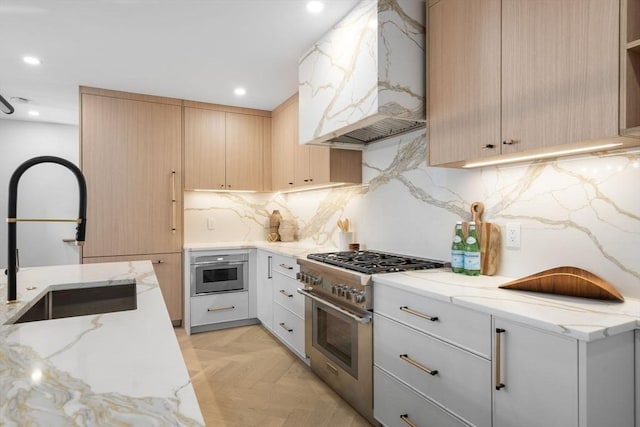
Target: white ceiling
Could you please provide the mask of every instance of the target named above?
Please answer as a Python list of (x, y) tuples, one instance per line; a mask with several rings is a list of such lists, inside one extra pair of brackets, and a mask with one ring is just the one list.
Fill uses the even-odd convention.
[[(297, 60), (308, 48), (357, 4), (358, 0), (324, 0), (325, 8), (319, 15), (313, 15), (306, 11), (307, 0), (0, 0), (0, 93), (7, 101), (11, 97), (23, 97), (32, 100), (28, 105), (10, 101), (16, 110), (11, 116), (0, 113), (2, 119), (34, 120), (72, 124), (78, 123), (78, 86), (82, 85), (252, 108), (271, 110), (297, 90)], [(42, 64), (36, 67), (25, 64), (21, 58), (26, 55), (40, 57)], [(232, 93), (236, 86), (244, 86), (248, 93), (240, 98)], [(39, 110), (38, 120), (26, 115), (29, 109)]]

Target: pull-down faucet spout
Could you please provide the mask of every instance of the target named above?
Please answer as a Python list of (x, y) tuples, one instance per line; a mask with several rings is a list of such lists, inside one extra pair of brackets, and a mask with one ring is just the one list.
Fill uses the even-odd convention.
[[(17, 247), (17, 222), (74, 222), (78, 224), (76, 228), (76, 244), (80, 246), (84, 244), (86, 228), (86, 220), (87, 190), (85, 178), (79, 168), (68, 160), (52, 156), (41, 156), (29, 160), (20, 165), (14, 172), (10, 179), (8, 197), (8, 214), (7, 218), (8, 228), (8, 251), (7, 274), (8, 278), (7, 285), (7, 304), (16, 302), (17, 296), (17, 289), (16, 276), (18, 268)], [(52, 219), (21, 219), (17, 218), (17, 193), (19, 181), (24, 172), (33, 166), (42, 163), (53, 163), (61, 165), (73, 172), (77, 179), (79, 188), (79, 213), (77, 219), (64, 220)]]

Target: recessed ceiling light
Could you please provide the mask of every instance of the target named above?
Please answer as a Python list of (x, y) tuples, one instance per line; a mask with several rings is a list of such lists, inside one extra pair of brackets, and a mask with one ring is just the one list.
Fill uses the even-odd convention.
[(27, 113), (31, 116), (32, 116), (36, 117), (40, 115), (40, 113), (38, 111), (32, 110)]
[(234, 89), (234, 93), (239, 96), (242, 96), (246, 94), (246, 89), (242, 87), (239, 87)]
[(312, 13), (319, 13), (324, 9), (324, 5), (321, 1), (315, 0), (311, 1), (309, 1), (306, 6), (308, 11)]
[(24, 62), (30, 65), (39, 65), (41, 64), (41, 60), (35, 57), (30, 56), (26, 56), (22, 58)]

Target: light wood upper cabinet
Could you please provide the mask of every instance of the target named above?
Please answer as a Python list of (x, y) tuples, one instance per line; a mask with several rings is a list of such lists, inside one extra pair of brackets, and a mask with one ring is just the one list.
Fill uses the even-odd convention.
[(502, 140), (513, 140), (513, 145), (503, 144), (501, 153), (505, 154), (618, 135), (619, 0), (509, 0), (502, 3)]
[(263, 117), (232, 113), (226, 112), (226, 184), (228, 190), (248, 190), (263, 191), (263, 147), (264, 141), (263, 128)]
[(296, 93), (273, 111), (273, 134), (272, 144), (273, 152), (272, 165), (274, 190), (285, 190), (317, 185), (336, 183), (362, 183), (362, 164), (362, 152), (355, 150), (348, 150), (299, 144), (298, 121), (298, 97)]
[(428, 14), (428, 106), (429, 160), (431, 165), (437, 165), (496, 154), (500, 153), (500, 16), (501, 0), (443, 0), (431, 7)]
[[(184, 106), (185, 138), (185, 189), (236, 190), (262, 191), (270, 188), (270, 181), (265, 187), (264, 172), (265, 155), (270, 155), (271, 117), (251, 114), (254, 110), (248, 110), (232, 107), (227, 108), (240, 112), (228, 111), (222, 106), (189, 102), (189, 106)], [(200, 108), (194, 105), (205, 106)]]
[(82, 169), (86, 178), (88, 190), (87, 237), (82, 257), (141, 254), (164, 252), (180, 252), (182, 247), (182, 187), (181, 183), (182, 171), (181, 151), (182, 117), (179, 101), (177, 105), (82, 93), (81, 112)]
[(225, 189), (225, 175), (226, 166), (225, 157), (225, 144), (226, 132), (224, 112), (196, 108), (184, 107), (185, 144), (184, 148), (185, 160), (185, 188), (192, 189)]
[(442, 0), (429, 7), (429, 164), (434, 165), (461, 166), (465, 161), (491, 156), (538, 152), (562, 145), (580, 143), (618, 136), (619, 131), (618, 92), (619, 0)]
[(295, 187), (295, 166), (299, 160), (297, 155), (304, 152), (296, 150), (298, 135), (298, 95), (296, 94), (272, 111), (272, 185), (274, 190), (282, 190)]

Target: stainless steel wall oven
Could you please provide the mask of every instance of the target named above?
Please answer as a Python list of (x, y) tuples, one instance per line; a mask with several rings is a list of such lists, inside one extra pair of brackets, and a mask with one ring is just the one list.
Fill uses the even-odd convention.
[(191, 258), (191, 296), (195, 296), (215, 293), (248, 291), (248, 254), (217, 255), (195, 254)]

